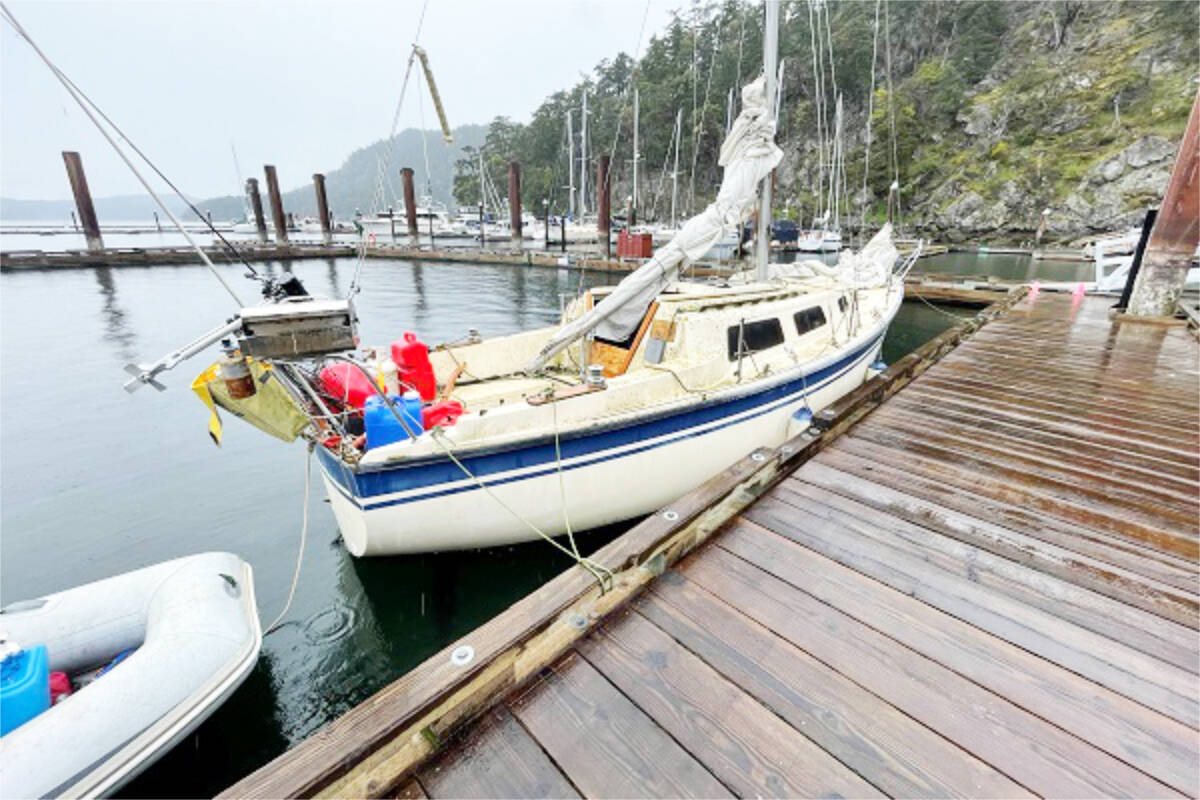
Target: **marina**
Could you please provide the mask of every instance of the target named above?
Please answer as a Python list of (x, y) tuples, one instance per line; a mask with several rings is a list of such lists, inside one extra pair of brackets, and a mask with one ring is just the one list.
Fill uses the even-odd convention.
[[(1197, 652), (1196, 537), (1179, 528), (1197, 517), (1197, 341), (1186, 330), (1112, 322), (1103, 301), (1047, 295), (1023, 300), (1019, 290), (972, 321), (938, 337), (823, 413), (821, 425), (776, 449), (760, 450), (619, 537), (592, 557), (615, 571), (614, 589), (603, 593), (579, 570), (571, 570), (445, 649), (313, 738), (225, 791), (222, 796), (604, 796), (645, 792), (672, 796), (779, 795), (1188, 795), (1197, 783)], [(1110, 428), (1100, 420), (1116, 404), (1139, 425)], [(1052, 385), (1070, 399), (1040, 409), (1029, 405)], [(994, 393), (985, 410), (963, 384), (986, 381)], [(1137, 496), (1157, 501), (1133, 507), (1124, 497), (1130, 473), (1140, 475)], [(1178, 416), (1180, 427), (1156, 428), (1160, 411)], [(913, 422), (940, 435), (912, 437)]]
[[(243, 55), (242, 78), (290, 64), (286, 82), (272, 81), (272, 113), (224, 91), (221, 115), (193, 115), (177, 103), (201, 71), (210, 86), (217, 20), (186, 8), (81, 8), (68, 23), (23, 0), (0, 3), (5, 71), (31, 78), (3, 88), (6, 120), (22, 120), (0, 153), (6, 190), (0, 227), (0, 527), (0, 795), (19, 797), (1196, 797), (1200, 776), (1200, 76), (1188, 45), (1200, 32), (1186, 5), (1090, 3), (997, 4), (748, 2), (643, 11), (634, 49), (631, 10), (607, 6), (558, 16), (554, 36), (517, 49), (510, 16), (479, 8), (486, 36), (450, 23), (444, 8), (379, 7), (369, 27), (297, 13), (276, 19), (272, 38), (223, 39)], [(151, 62), (166, 30), (188, 30), (171, 93), (120, 76), (123, 60), (95, 59), (84, 26)], [(215, 125), (236, 122), (239, 141), (214, 158)], [(267, 6), (244, 5), (239, 28), (260, 32)], [(316, 73), (278, 48), (329, 53)], [(287, 101), (299, 84), (340, 106)], [(379, 93), (346, 95), (367, 73)]]

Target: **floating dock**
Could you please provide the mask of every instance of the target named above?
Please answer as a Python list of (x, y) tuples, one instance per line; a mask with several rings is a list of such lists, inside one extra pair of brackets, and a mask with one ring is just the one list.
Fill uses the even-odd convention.
[[(393, 243), (375, 243), (364, 247), (365, 257), (402, 260), (522, 265), (546, 267), (631, 271), (644, 263), (641, 259), (610, 258), (583, 250), (526, 249), (509, 246), (491, 247), (467, 246), (430, 248)], [(58, 251), (24, 250), (0, 252), (0, 270), (145, 266), (203, 263), (201, 257), (189, 246), (168, 247), (121, 247), (96, 250), (79, 249)], [(214, 263), (282, 261), (355, 257), (359, 246), (351, 242), (324, 244), (318, 242), (260, 243), (235, 240), (239, 257), (234, 257), (226, 248), (216, 245), (203, 246), (203, 250)], [(727, 259), (697, 262), (694, 268), (699, 272), (729, 271), (743, 262)], [(947, 252), (945, 247), (931, 245), (921, 252), (922, 258)]]
[(1197, 580), (1200, 467), (1197, 340), (1181, 325), (1147, 325), (1110, 318), (1107, 300), (1042, 294), (1025, 300), (1021, 289), (930, 342), (816, 417), (813, 427), (779, 448), (758, 450), (593, 554), (616, 578), (604, 592), (582, 568), (570, 569), (225, 792), (222, 797), (985, 796), (1192, 796), (1200, 780)]

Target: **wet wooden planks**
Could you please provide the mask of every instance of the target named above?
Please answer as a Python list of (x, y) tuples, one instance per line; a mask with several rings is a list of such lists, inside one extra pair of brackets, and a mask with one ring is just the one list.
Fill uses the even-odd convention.
[(577, 644), (518, 697), (510, 698), (425, 767), (406, 788), (432, 797), (615, 796), (1194, 796), (1200, 783), (1200, 652), (1197, 641), (1200, 446), (1196, 342), (1179, 329), (1110, 324), (1104, 302), (1042, 295), (988, 326), (752, 505), (709, 544), (657, 579), (646, 594)]

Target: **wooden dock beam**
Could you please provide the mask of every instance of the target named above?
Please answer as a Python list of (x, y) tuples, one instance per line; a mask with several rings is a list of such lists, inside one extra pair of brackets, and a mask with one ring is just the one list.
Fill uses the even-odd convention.
[(92, 252), (101, 252), (104, 248), (97, 217), (79, 153), (72, 151), (63, 151), (62, 153), (80, 221), (86, 239), (88, 250)]
[(419, 235), (417, 215), (417, 205), (415, 196), (414, 171), (411, 167), (403, 167), (401, 171), (406, 220), (408, 235), (415, 241)]
[(779, 481), (832, 443), (839, 435), (951, 350), (959, 340), (1009, 309), (1025, 295), (1026, 287), (1017, 287), (998, 303), (936, 338), (822, 413), (822, 427), (813, 426), (777, 448), (760, 448), (693, 491), (675, 500), (588, 558), (614, 574), (612, 585), (602, 589), (589, 573), (577, 567), (564, 572), (470, 634), (446, 648), (304, 742), (218, 795), (222, 798), (290, 797), (382, 797), (396, 789), (463, 727), (506, 699), (634, 598), (658, 576), (700, 545)]
[(288, 242), (287, 224), (279, 187), (275, 165), (264, 165), (270, 203), (272, 210), (272, 215), (277, 243), (284, 244)]
[(258, 239), (260, 243), (265, 244), (269, 241), (261, 197), (257, 178), (247, 178), (246, 183), (246, 191), (250, 201), (252, 213)]
[(332, 244), (331, 218), (328, 207), (324, 174), (316, 173), (312, 175), (315, 191), (318, 216), (320, 220), (323, 242), (327, 246)]
[(522, 220), (520, 174), (520, 164), (515, 161), (510, 161), (508, 168), (508, 197), (510, 217), (510, 236), (515, 247), (520, 248), (522, 240)]

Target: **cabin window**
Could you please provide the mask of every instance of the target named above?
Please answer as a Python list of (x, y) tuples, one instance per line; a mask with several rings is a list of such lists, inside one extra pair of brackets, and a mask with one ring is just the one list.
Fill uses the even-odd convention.
[[(736, 361), (740, 355), (746, 355), (773, 347), (782, 344), (784, 340), (782, 325), (777, 318), (748, 322), (730, 327), (727, 332), (729, 361)], [(739, 337), (742, 341), (739, 349)]]
[(847, 309), (848, 304), (847, 300), (845, 296), (840, 296), (838, 299), (838, 306), (840, 312), (845, 313)]
[(819, 306), (815, 306), (796, 313), (794, 317), (797, 333), (802, 336), (807, 333), (826, 324), (826, 318), (823, 309)]

